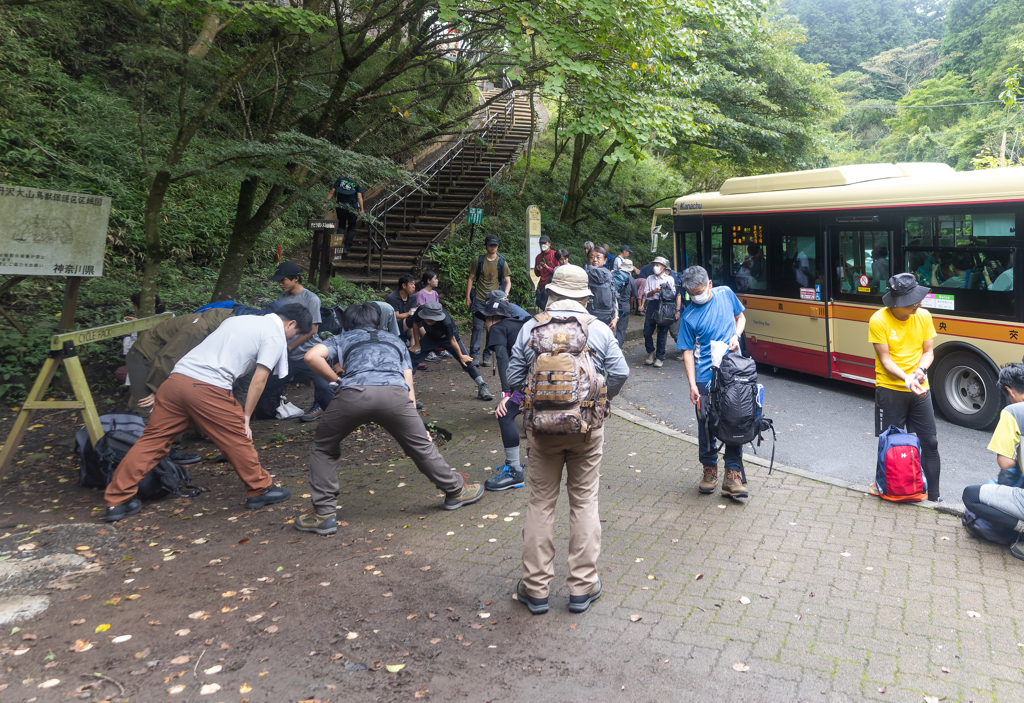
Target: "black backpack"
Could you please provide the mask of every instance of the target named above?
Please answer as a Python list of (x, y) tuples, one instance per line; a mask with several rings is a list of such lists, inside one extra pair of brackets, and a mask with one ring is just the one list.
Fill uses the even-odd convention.
[[(110, 482), (113, 472), (140, 437), (131, 431), (112, 429), (104, 434), (94, 448), (88, 438), (81, 453), (82, 465), (80, 472), (80, 480), (83, 487), (105, 489)], [(153, 500), (170, 494), (193, 497), (199, 495), (202, 489), (191, 485), (191, 477), (186, 468), (174, 463), (166, 455), (138, 484), (138, 498), (145, 500)], [(181, 491), (181, 485), (190, 490)]]
[(615, 311), (615, 295), (613, 278), (611, 272), (603, 268), (596, 268), (591, 266), (587, 268), (588, 284), (591, 292), (591, 296), (587, 304), (588, 312), (597, 317), (612, 315)]
[(321, 307), (321, 321), (318, 325), (318, 334), (326, 332), (332, 335), (340, 334), (343, 330), (343, 319), (345, 307), (341, 305), (337, 305), (332, 307)]
[(709, 437), (713, 437), (727, 446), (741, 446), (756, 440), (759, 447), (763, 439), (762, 432), (771, 430), (773, 437), (772, 455), (769, 474), (773, 466), (775, 433), (772, 421), (763, 416), (764, 387), (757, 383), (757, 373), (755, 360), (734, 353), (726, 353), (719, 367), (714, 368), (704, 416)]
[(670, 326), (675, 322), (676, 306), (676, 293), (664, 286), (660, 289), (654, 320), (658, 326)]
[(969, 510), (965, 509), (962, 519), (962, 524), (973, 537), (1005, 546), (1012, 546), (1018, 538), (1018, 533), (1013, 530), (993, 525), (983, 518), (979, 518)]

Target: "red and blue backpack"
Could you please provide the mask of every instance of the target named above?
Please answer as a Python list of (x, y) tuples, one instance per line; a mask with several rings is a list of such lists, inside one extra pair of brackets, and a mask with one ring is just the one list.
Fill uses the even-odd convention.
[(871, 486), (871, 493), (889, 501), (898, 502), (920, 502), (927, 498), (927, 483), (923, 473), (920, 458), (920, 446), (918, 437), (895, 426), (891, 426), (879, 436), (877, 465), (875, 482)]

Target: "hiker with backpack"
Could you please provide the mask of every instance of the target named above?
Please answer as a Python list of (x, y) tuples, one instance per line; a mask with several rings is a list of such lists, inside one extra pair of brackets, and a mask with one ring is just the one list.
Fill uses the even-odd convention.
[(1010, 402), (1001, 412), (999, 421), (987, 449), (996, 454), (999, 478), (981, 485), (969, 485), (963, 490), (964, 513), (962, 523), (973, 536), (1005, 546), (1012, 545), (1010, 552), (1015, 558), (1024, 560), (1024, 545), (1019, 544), (1019, 535), (1024, 532), (1024, 477), (1021, 472), (1021, 442), (1024, 425), (1024, 363), (1009, 363), (1000, 370), (996, 384), (1005, 391)]
[(629, 259), (632, 253), (631, 246), (624, 244), (620, 248), (620, 254), (614, 258), (613, 264), (611, 268), (613, 272), (620, 270), (623, 262)]
[[(645, 315), (644, 336), (647, 355), (644, 364), (661, 368), (664, 361), (668, 331), (673, 322), (680, 318), (682, 303), (681, 291), (677, 291), (674, 279), (669, 270), (669, 262), (663, 257), (658, 256), (652, 262), (652, 275), (648, 276), (645, 285)], [(655, 346), (655, 333), (657, 337), (657, 345)]]
[(614, 331), (617, 343), (622, 348), (628, 327), (632, 301), (638, 299), (638, 293), (633, 275), (634, 267), (630, 259), (626, 258), (619, 261), (617, 270), (613, 274), (619, 314), (617, 324)]
[(521, 391), (513, 391), (508, 381), (508, 365), (513, 347), (523, 326), (531, 316), (507, 301), (501, 291), (494, 291), (489, 294), (485, 304), (484, 316), (487, 335), (487, 343), (493, 355), (495, 365), (502, 387), (501, 399), (495, 411), (495, 416), (498, 420), (506, 462), (497, 469), (498, 475), (485, 481), (485, 489), (493, 491), (500, 491), (525, 486), (524, 468), (520, 458), (520, 436), (516, 422), (524, 397)]
[[(447, 464), (434, 444), (417, 410), (413, 381), (413, 363), (404, 344), (398, 336), (378, 329), (379, 309), (371, 303), (350, 305), (345, 314), (345, 332), (317, 345), (306, 354), (306, 362), (327, 382), (338, 385), (337, 394), (317, 428), (310, 456), (310, 491), (313, 510), (296, 520), (295, 529), (327, 536), (337, 532), (338, 466), (341, 442), (362, 425), (373, 421), (394, 437), (422, 473), (445, 494), (443, 509), (452, 510), (477, 502), (483, 497), (484, 487), (478, 483), (468, 483)], [(340, 375), (333, 370), (336, 363), (343, 369)]]
[[(469, 354), (475, 360), (480, 352), (484, 327), (483, 321), (475, 314), (483, 310), (484, 302), (491, 291), (502, 289), (507, 297), (511, 288), (511, 270), (503, 256), (498, 254), (499, 238), (493, 234), (488, 234), (485, 239), (486, 253), (472, 259), (466, 289), (466, 304), (472, 317), (472, 330)], [(485, 367), (490, 366), (490, 353), (484, 350), (481, 357), (480, 366)]]
[(927, 485), (927, 500), (939, 501), (940, 456), (938, 450), (937, 431), (931, 394), (929, 390), (927, 372), (934, 358), (933, 349), (936, 332), (929, 312), (920, 306), (930, 289), (918, 284), (916, 275), (903, 272), (888, 279), (889, 289), (883, 296), (884, 306), (870, 317), (868, 338), (876, 353), (875, 435), (880, 436), (891, 427), (905, 428), (907, 432), (915, 433), (920, 444), (920, 463)]
[[(717, 439), (709, 430), (707, 419), (710, 385), (713, 379), (712, 362), (712, 342), (727, 344), (729, 354), (739, 354), (740, 346), (739, 339), (745, 327), (744, 306), (728, 287), (713, 287), (706, 270), (700, 266), (691, 266), (682, 273), (683, 286), (689, 294), (691, 304), (681, 317), (677, 347), (683, 351), (683, 361), (689, 383), (690, 400), (695, 406), (698, 423), (699, 455), (703, 470), (703, 475), (698, 487), (700, 494), (712, 494), (718, 486), (718, 462)], [(721, 486), (721, 494), (733, 498), (748, 498), (748, 491), (744, 485), (744, 473), (742, 459), (742, 445), (726, 443), (723, 460), (725, 471)]]
[[(136, 496), (139, 482), (167, 453), (175, 437), (193, 423), (210, 438), (235, 470), (248, 491), (247, 508), (255, 509), (287, 500), (291, 495), (289, 489), (275, 487), (268, 472), (262, 467), (253, 444), (250, 419), (270, 373), (282, 379), (288, 375), (288, 339), (308, 333), (312, 328), (311, 316), (305, 306), (291, 303), (266, 316), (233, 317), (226, 320), (201, 343), (181, 359), (157, 392), (153, 411), (143, 434), (118, 465), (105, 492), (107, 522), (114, 522), (141, 510), (141, 503)], [(233, 382), (253, 371), (244, 409), (232, 397)]]
[(591, 295), (587, 305), (588, 312), (614, 330), (618, 320), (618, 308), (613, 275), (605, 266), (606, 262), (606, 251), (600, 247), (596, 247), (591, 250), (588, 263), (585, 267), (588, 277), (588, 283)]
[(609, 328), (587, 313), (585, 303), (590, 296), (587, 272), (572, 264), (557, 268), (548, 287), (549, 299), (546, 311), (526, 322), (515, 342), (508, 368), (509, 388), (524, 395), (524, 419), (530, 450), (530, 491), (524, 528), (523, 575), (515, 590), (515, 598), (534, 614), (547, 613), (549, 588), (554, 575), (554, 514), (564, 466), (570, 509), (568, 561), (569, 610), (575, 613), (584, 612), (603, 592), (597, 568), (601, 539), (598, 497), (604, 418), (611, 412), (608, 400), (617, 394), (629, 376), (629, 368)]

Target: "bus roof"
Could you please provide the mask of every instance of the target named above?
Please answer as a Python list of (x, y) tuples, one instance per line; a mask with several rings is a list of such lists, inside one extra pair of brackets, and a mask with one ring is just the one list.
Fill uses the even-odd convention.
[(902, 163), (898, 164), (867, 164), (729, 179), (718, 192), (694, 194), (678, 198), (673, 205), (672, 214), (743, 213), (878, 208), (918, 205), (1015, 201), (1024, 201), (1024, 167), (958, 172), (943, 163)]

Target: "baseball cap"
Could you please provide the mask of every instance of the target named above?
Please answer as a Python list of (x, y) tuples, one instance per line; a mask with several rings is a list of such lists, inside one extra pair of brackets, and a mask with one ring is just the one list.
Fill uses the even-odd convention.
[(499, 245), (499, 239), (497, 235), (492, 234), (488, 234), (485, 238), (484, 242), (486, 246), (493, 245)]
[(280, 282), (285, 278), (298, 276), (302, 274), (302, 268), (297, 264), (293, 262), (283, 262), (278, 265), (274, 273), (270, 278), (271, 281)]
[(550, 243), (550, 237), (547, 235), (542, 235), (539, 239), (539, 243)]
[(626, 245), (625, 244), (620, 247), (620, 251), (625, 251), (631, 253), (632, 253), (631, 247), (628, 245)]

